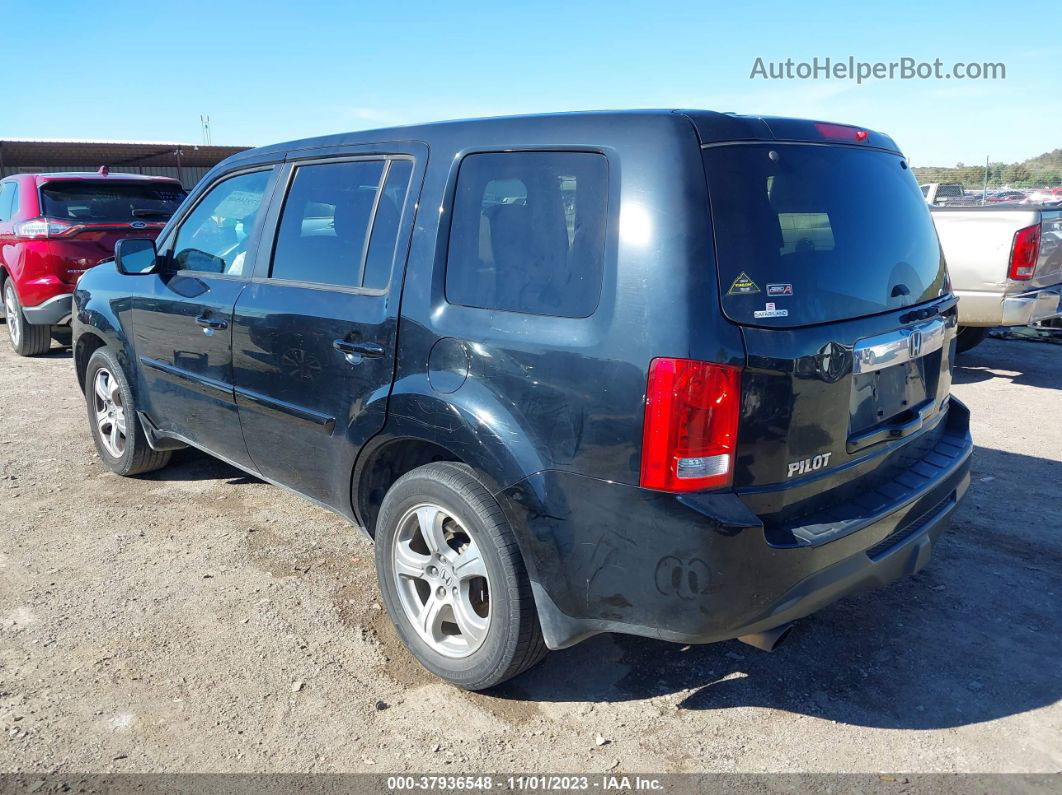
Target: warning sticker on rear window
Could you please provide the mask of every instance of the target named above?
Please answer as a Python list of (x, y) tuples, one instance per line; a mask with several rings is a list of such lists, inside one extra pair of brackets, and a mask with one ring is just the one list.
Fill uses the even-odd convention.
[(727, 295), (750, 294), (760, 293), (760, 289), (749, 277), (745, 272), (741, 272), (739, 276), (734, 280)]

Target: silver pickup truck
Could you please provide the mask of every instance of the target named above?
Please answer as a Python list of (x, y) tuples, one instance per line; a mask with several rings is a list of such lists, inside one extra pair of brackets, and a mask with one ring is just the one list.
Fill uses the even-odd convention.
[(1021, 205), (997, 206), (982, 207), (932, 207), (931, 211), (947, 263), (954, 292), (960, 297), (958, 351), (968, 350), (983, 340), (991, 327), (1030, 325), (1062, 315), (1062, 210)]

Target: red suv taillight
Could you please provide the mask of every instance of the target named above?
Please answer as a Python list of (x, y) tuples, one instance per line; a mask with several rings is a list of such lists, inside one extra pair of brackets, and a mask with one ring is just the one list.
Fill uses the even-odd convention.
[(740, 368), (683, 359), (656, 358), (650, 364), (644, 421), (640, 485), (645, 488), (673, 492), (688, 492), (726, 487), (732, 484), (740, 398)]
[(1013, 280), (1029, 280), (1033, 277), (1039, 255), (1040, 235), (1040, 225), (1035, 225), (1018, 230), (1015, 234), (1012, 246), (1010, 261), (1009, 278)]
[(54, 238), (68, 236), (76, 232), (81, 225), (73, 224), (58, 220), (43, 218), (36, 218), (14, 224), (14, 232), (17, 237), (29, 239), (37, 239)]

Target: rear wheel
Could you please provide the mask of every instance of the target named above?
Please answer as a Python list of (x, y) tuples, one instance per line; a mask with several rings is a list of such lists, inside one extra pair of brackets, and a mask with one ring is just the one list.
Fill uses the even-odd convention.
[(982, 327), (976, 327), (960, 326), (958, 332), (956, 340), (957, 352), (962, 353), (970, 350), (985, 340), (990, 329)]
[(31, 324), (26, 320), (12, 282), (9, 278), (4, 285), (4, 313), (11, 347), (19, 356), (35, 356), (44, 353), (51, 347), (51, 326)]
[(540, 661), (546, 651), (528, 579), (513, 533), (496, 501), (466, 465), (441, 461), (418, 468), (400, 478), (386, 494), (377, 523), (375, 562), (383, 601), (405, 645), (429, 671), (467, 690), (482, 690), (512, 678)]
[(85, 393), (89, 425), (101, 460), (115, 473), (124, 476), (132, 476), (160, 469), (170, 461), (171, 452), (152, 450), (136, 415), (132, 394), (123, 370), (112, 353), (105, 347), (94, 352), (87, 365), (85, 381)]

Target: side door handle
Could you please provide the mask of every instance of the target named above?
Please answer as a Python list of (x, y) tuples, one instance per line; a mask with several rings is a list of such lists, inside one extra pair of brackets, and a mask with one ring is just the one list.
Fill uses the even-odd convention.
[(207, 313), (205, 313), (195, 318), (195, 322), (206, 330), (224, 330), (229, 326), (226, 320), (215, 318)]
[(382, 358), (385, 354), (384, 348), (378, 344), (370, 342), (354, 342), (344, 339), (336, 339), (333, 344), (334, 348), (341, 353), (343, 353), (349, 362), (353, 364), (359, 363), (363, 359), (373, 359)]

